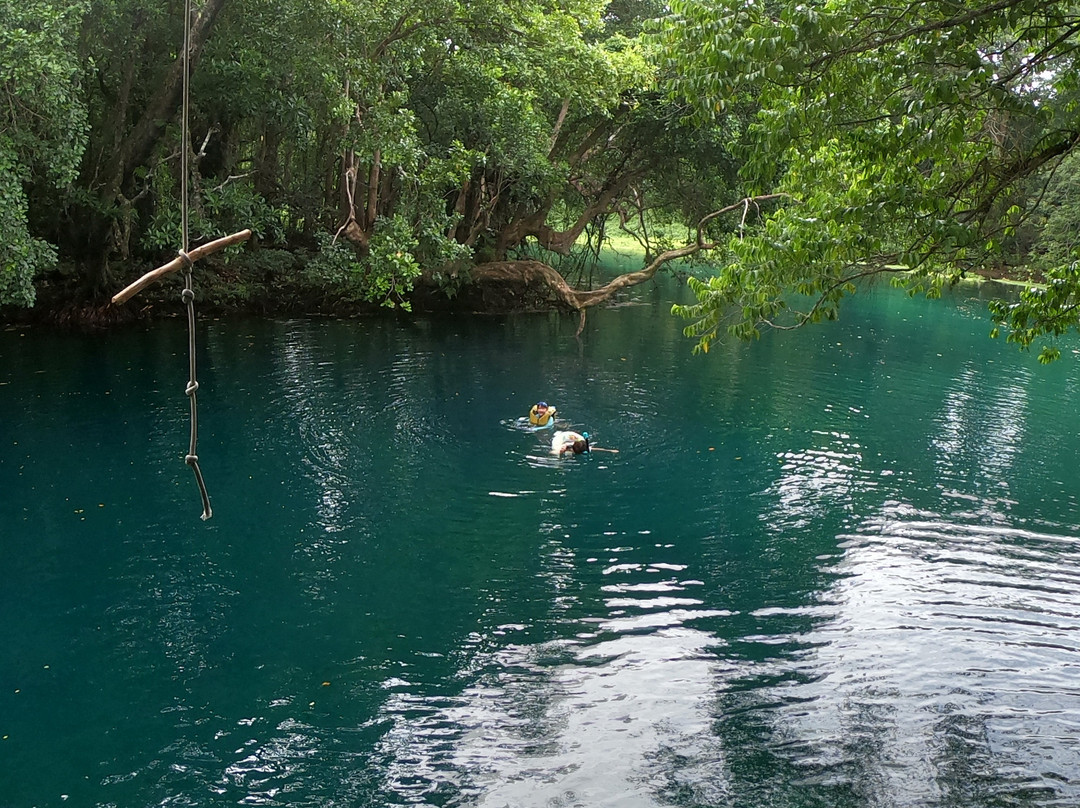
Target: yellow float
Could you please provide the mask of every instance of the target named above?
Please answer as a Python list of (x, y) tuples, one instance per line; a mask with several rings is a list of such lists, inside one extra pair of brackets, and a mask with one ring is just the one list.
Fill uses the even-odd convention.
[(553, 425), (556, 412), (556, 408), (547, 404), (546, 402), (540, 401), (532, 406), (529, 413), (529, 423), (535, 426), (546, 426)]

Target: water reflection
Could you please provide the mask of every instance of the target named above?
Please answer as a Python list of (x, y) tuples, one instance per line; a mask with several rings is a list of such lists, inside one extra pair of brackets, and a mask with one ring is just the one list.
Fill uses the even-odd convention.
[[(1008, 524), (1008, 510), (1017, 503), (1009, 495), (1009, 480), (1013, 475), (1013, 466), (1027, 435), (1027, 424), (1030, 416), (1027, 397), (1029, 374), (1021, 371), (1017, 380), (1003, 385), (1001, 379), (980, 372), (967, 363), (946, 393), (939, 416), (935, 419), (938, 427), (932, 438), (935, 461), (943, 495), (955, 501), (970, 503), (970, 518), (986, 520), (995, 524)], [(985, 403), (989, 397), (996, 405), (986, 411)], [(972, 480), (972, 469), (977, 473)]]
[[(1080, 553), (1069, 537), (957, 523), (894, 504), (845, 540), (843, 558), (811, 630), (777, 638), (803, 647), (788, 660), (774, 657), (746, 665), (737, 680), (736, 693), (725, 698), (725, 712), (754, 711), (758, 730), (777, 766), (792, 769), (775, 784), (783, 790), (785, 781), (837, 789), (859, 804), (983, 806), (991, 795), (981, 783), (993, 782), (993, 798), (1007, 802), (1080, 799), (1080, 784), (1074, 777), (1080, 714), (1080, 588)], [(1040, 664), (1030, 665), (1030, 650), (1040, 648)], [(730, 733), (737, 738), (747, 727), (733, 726)], [(724, 717), (722, 723), (738, 725), (740, 720)], [(757, 787), (743, 782), (740, 793)]]
[[(565, 520), (560, 497), (549, 497), (539, 502), (546, 541), (537, 548), (548, 601), (546, 617), (564, 638), (550, 641), (522, 642), (538, 626), (504, 625), (470, 640), (474, 647), (467, 664), (469, 683), (455, 696), (423, 696), (413, 684), (398, 679), (387, 683), (394, 695), (383, 705), (382, 716), (390, 725), (378, 747), (385, 764), (387, 801), (434, 805), (455, 794), (454, 803), (482, 806), (657, 806), (688, 792), (717, 799), (728, 792), (724, 782), (706, 774), (724, 755), (711, 731), (719, 663), (713, 650), (724, 643), (707, 625), (731, 614), (708, 606), (701, 594), (706, 584), (681, 562), (665, 559), (672, 550), (646, 531), (630, 538), (609, 533), (590, 537), (585, 526)], [(591, 555), (576, 546), (596, 544)]]
[[(287, 799), (291, 784), (305, 779), (310, 763), (317, 763), (325, 741), (311, 725), (293, 718), (287, 718), (277, 725), (268, 741), (262, 742), (254, 738), (245, 740), (233, 753), (238, 759), (224, 768), (219, 781), (210, 786), (209, 790), (219, 795), (242, 794), (241, 805), (281, 805)], [(259, 722), (259, 718), (245, 718), (237, 722), (239, 727), (250, 726)], [(243, 737), (241, 729), (235, 733)]]
[[(22, 805), (559, 806), (706, 806), (872, 808), (1080, 805), (1075, 769), (1080, 731), (1080, 526), (1074, 475), (1077, 368), (1032, 371), (1020, 357), (1002, 373), (976, 358), (968, 315), (933, 318), (902, 296), (863, 319), (844, 320), (790, 342), (775, 338), (694, 359), (664, 312), (591, 312), (587, 335), (555, 318), (450, 321), (294, 322), (215, 326), (207, 346), (203, 455), (216, 500), (212, 522), (162, 516), (189, 513), (191, 476), (178, 458), (187, 415), (159, 383), (180, 341), (134, 339), (109, 388), (130, 406), (106, 419), (90, 412), (87, 374), (37, 373), (38, 361), (21, 358), (4, 375), (4, 390), (31, 389), (36, 414), (0, 398), (0, 423), (14, 448), (0, 457), (5, 492), (1, 600), (0, 802)], [(540, 395), (621, 454), (561, 461), (548, 455), (549, 434), (521, 431), (518, 421)], [(127, 443), (113, 455), (102, 450), (117, 433)], [(39, 357), (70, 353), (46, 344)]]
[(309, 323), (288, 323), (276, 344), (277, 364), (273, 388), (279, 391), (288, 422), (295, 426), (301, 444), (306, 450), (300, 460), (317, 489), (317, 506), (320, 526), (328, 533), (337, 533), (349, 529), (348, 506), (352, 498), (351, 485), (363, 465), (353, 462), (354, 445), (349, 431), (367, 415), (363, 403), (349, 398), (347, 407), (341, 412), (340, 375), (339, 358), (326, 357)]
[(765, 494), (776, 501), (777, 510), (765, 510), (759, 515), (770, 531), (781, 534), (804, 529), (816, 520), (830, 514), (853, 511), (854, 500), (853, 491), (864, 492), (878, 484), (871, 476), (863, 472), (861, 446), (845, 433), (817, 431), (814, 435), (822, 441), (818, 446), (779, 453), (780, 476)]
[(720, 752), (710, 732), (714, 659), (708, 651), (716, 638), (689, 625), (695, 614), (667, 612), (661, 629), (637, 617), (605, 622), (599, 628), (615, 636), (593, 644), (574, 641), (542, 646), (507, 645), (481, 662), (485, 674), (451, 703), (400, 696), (387, 702), (386, 713), (395, 716), (394, 727), (384, 737), (379, 749), (394, 758), (388, 769), (387, 790), (401, 798), (431, 803), (442, 783), (467, 796), (469, 804), (488, 806), (560, 805), (573, 806), (625, 806), (666, 804), (662, 794), (683, 782), (701, 785), (694, 769)]

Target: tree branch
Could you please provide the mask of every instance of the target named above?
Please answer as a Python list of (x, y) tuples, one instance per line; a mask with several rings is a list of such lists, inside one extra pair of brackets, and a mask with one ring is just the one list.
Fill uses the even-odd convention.
[[(124, 302), (158, 279), (185, 266), (185, 255), (180, 255), (168, 263), (147, 273), (112, 297), (112, 304), (119, 304)], [(200, 246), (187, 253), (187, 260), (193, 262), (230, 246), (247, 240), (252, 234), (251, 230), (247, 229)]]

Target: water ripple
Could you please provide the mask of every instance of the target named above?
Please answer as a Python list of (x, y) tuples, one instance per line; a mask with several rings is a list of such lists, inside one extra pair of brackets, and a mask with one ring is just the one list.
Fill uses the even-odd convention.
[[(999, 784), (999, 796), (1022, 801), (1033, 787), (1080, 799), (1080, 781), (1075, 780), (1076, 733), (1080, 725), (1080, 553), (1069, 536), (935, 520), (902, 518), (895, 511), (866, 522), (861, 532), (844, 537), (844, 555), (826, 605), (813, 611), (816, 625), (807, 633), (773, 636), (776, 641), (805, 644), (800, 655), (746, 663), (734, 692), (725, 699), (728, 709), (755, 709), (758, 728), (776, 760), (803, 773), (806, 783), (875, 784), (876, 802), (887, 794), (904, 795), (896, 804), (949, 803), (948, 790), (970, 780), (972, 770), (1041, 773)], [(752, 694), (745, 689), (751, 681), (759, 691)]]

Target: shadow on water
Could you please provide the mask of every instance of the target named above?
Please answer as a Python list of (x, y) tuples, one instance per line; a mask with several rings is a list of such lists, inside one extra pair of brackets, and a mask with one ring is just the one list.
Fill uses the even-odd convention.
[[(0, 333), (0, 485), (0, 550), (0, 805), (712, 806), (1050, 806), (1080, 802), (1075, 766), (1080, 725), (1078, 501), (1073, 487), (1078, 374), (1070, 359), (1048, 368), (985, 337), (982, 303), (969, 294), (932, 304), (879, 288), (857, 298), (839, 323), (693, 357), (662, 296), (647, 288), (634, 305), (591, 313), (582, 337), (569, 317), (202, 323), (200, 338), (201, 457), (216, 515), (205, 524), (183, 456), (187, 443), (184, 336), (178, 323), (101, 339)], [(551, 430), (528, 430), (523, 415), (541, 397), (559, 407), (560, 427), (584, 431), (616, 453), (559, 459), (550, 454)]]

